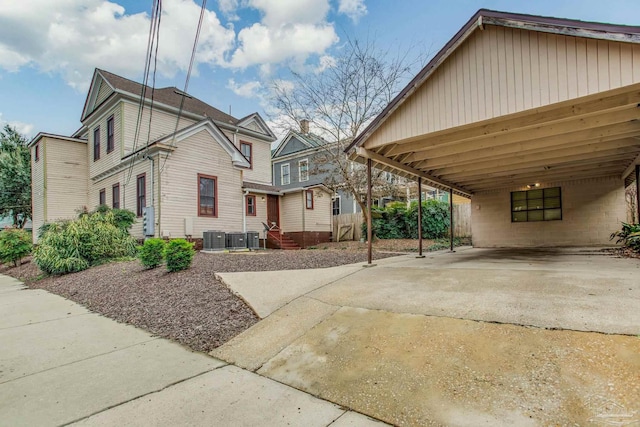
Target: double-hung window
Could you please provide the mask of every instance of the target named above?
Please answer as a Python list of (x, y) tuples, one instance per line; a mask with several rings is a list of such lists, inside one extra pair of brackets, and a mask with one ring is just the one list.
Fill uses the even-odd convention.
[(535, 189), (527, 191), (519, 191), (511, 193), (511, 216), (512, 222), (526, 222), (541, 221), (562, 220), (562, 213), (561, 190), (560, 186), (542, 189)]
[(335, 196), (332, 201), (332, 212), (334, 216), (336, 215), (340, 215), (341, 207), (341, 197), (339, 196)]
[(120, 207), (120, 187), (119, 183), (113, 185), (112, 190), (112, 208), (115, 209), (119, 209)]
[(281, 183), (282, 185), (286, 185), (290, 184), (290, 165), (288, 164), (285, 164), (281, 165)]
[(101, 206), (106, 204), (106, 188), (105, 190), (104, 188), (100, 190), (99, 195), (99, 205)]
[(256, 216), (256, 196), (254, 195), (249, 195), (247, 196), (246, 197), (246, 215), (249, 216)]
[(299, 161), (299, 181), (301, 182), (308, 181), (309, 179), (309, 172), (308, 159), (304, 159)]
[(114, 117), (112, 116), (107, 119), (107, 153), (111, 153), (114, 149), (115, 147), (114, 132)]
[(100, 128), (98, 125), (98, 127), (94, 129), (93, 140), (93, 144), (94, 154), (93, 152), (94, 161), (96, 161), (100, 159)]
[(213, 217), (217, 217), (217, 177), (200, 174), (198, 174), (198, 216)]
[(313, 190), (306, 190), (305, 193), (306, 209), (313, 209), (314, 207), (314, 194)]
[(250, 163), (251, 167), (253, 167), (252, 158), (252, 144), (247, 142), (242, 142), (241, 140), (240, 144), (240, 148), (241, 152), (248, 162)]
[(143, 208), (146, 207), (146, 174), (144, 173), (137, 176), (136, 185), (136, 213), (138, 217), (142, 217), (143, 212)]

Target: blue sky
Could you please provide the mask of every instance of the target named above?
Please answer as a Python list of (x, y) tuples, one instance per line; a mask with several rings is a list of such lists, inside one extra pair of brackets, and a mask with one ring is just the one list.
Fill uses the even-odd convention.
[[(580, 1), (544, 0), (533, 1), (415, 0), (209, 0), (197, 60), (197, 72), (192, 76), (189, 88), (191, 94), (237, 117), (257, 111), (263, 114), (267, 104), (263, 95), (272, 79), (287, 79), (287, 69), (318, 69), (330, 59), (346, 38), (374, 38), (379, 45), (391, 52), (411, 48), (415, 54), (436, 53), (479, 8), (639, 26), (640, 6), (636, 0), (584, 0)], [(32, 138), (39, 131), (68, 135), (80, 126), (79, 119), (94, 67), (102, 68), (138, 81), (142, 81), (151, 0), (0, 0), (0, 126), (8, 122)], [(157, 87), (183, 86), (200, 3), (192, 0), (163, 0), (164, 13), (161, 28)]]

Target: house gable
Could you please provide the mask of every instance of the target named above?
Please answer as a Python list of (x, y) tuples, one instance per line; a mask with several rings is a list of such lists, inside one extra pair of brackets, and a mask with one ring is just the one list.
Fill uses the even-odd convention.
[(275, 140), (276, 138), (272, 131), (258, 113), (254, 113), (239, 120), (237, 126), (241, 127), (269, 136)]
[(90, 86), (81, 117), (81, 122), (87, 117), (108, 98), (111, 94), (115, 92), (115, 88), (106, 80), (99, 70), (96, 69)]

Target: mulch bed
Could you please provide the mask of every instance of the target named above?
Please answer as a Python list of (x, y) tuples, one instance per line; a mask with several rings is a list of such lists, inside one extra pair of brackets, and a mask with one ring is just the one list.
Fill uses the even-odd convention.
[[(214, 277), (214, 272), (265, 271), (329, 267), (366, 261), (366, 252), (354, 250), (304, 250), (300, 251), (269, 251), (262, 253), (196, 254), (192, 267), (184, 272), (169, 273), (162, 267), (152, 270), (145, 270), (138, 261), (115, 262), (95, 267), (82, 272), (62, 276), (48, 277), (38, 280), (43, 275), (36, 266), (29, 261), (18, 267), (0, 266), (0, 272), (21, 279), (30, 287), (44, 289), (81, 304), (91, 310), (116, 320), (142, 328), (157, 336), (172, 339), (197, 351), (207, 352), (221, 345), (257, 322), (259, 318), (245, 303)], [(396, 255), (391, 253), (374, 253), (376, 259)]]

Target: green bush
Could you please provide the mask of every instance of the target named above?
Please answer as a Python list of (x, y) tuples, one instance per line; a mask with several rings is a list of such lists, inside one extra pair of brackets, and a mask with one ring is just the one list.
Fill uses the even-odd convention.
[(97, 214), (104, 215), (111, 212), (114, 217), (114, 225), (125, 230), (129, 230), (135, 222), (136, 218), (136, 214), (130, 210), (124, 209), (113, 209), (106, 205), (100, 205), (93, 210), (94, 211), (88, 212), (85, 208), (78, 213), (78, 218), (82, 218), (84, 216), (91, 216)]
[(640, 224), (630, 224), (622, 222), (622, 230), (612, 233), (610, 236), (610, 240), (617, 239), (615, 243), (621, 243), (625, 246), (628, 247), (637, 252), (640, 252)]
[[(372, 217), (373, 233), (375, 237), (382, 239), (396, 239), (409, 238), (416, 239), (418, 235), (417, 221), (418, 217), (418, 202), (412, 202), (408, 210), (403, 202), (392, 202), (383, 209), (377, 208), (372, 208)], [(448, 232), (450, 224), (450, 218), (448, 204), (437, 200), (429, 200), (422, 203), (422, 232), (423, 238), (430, 239), (438, 239), (446, 236)], [(366, 224), (362, 223), (362, 228), (363, 236), (366, 236)]]
[(34, 252), (34, 260), (41, 270), (49, 274), (64, 274), (83, 270), (91, 266), (119, 258), (136, 256), (136, 241), (130, 236), (126, 230), (118, 227), (113, 212), (82, 215), (77, 219), (72, 221), (64, 221), (50, 224), (39, 240), (38, 246)]
[(7, 228), (0, 232), (0, 262), (4, 263), (8, 263), (12, 262), (15, 266), (18, 266), (21, 259), (30, 254), (32, 250), (31, 236), (25, 230), (14, 228)]
[(165, 260), (168, 271), (173, 272), (184, 270), (190, 267), (195, 253), (194, 247), (193, 243), (188, 242), (184, 239), (173, 239), (166, 245), (165, 254)]
[(142, 265), (148, 268), (155, 268), (161, 264), (163, 260), (165, 247), (166, 245), (164, 240), (160, 238), (150, 238), (145, 240), (143, 244), (139, 249), (139, 257)]

